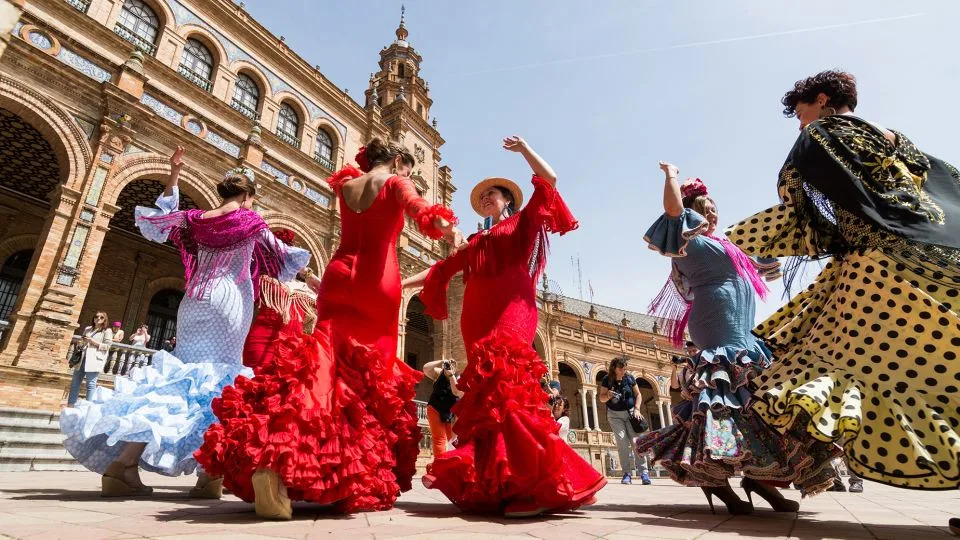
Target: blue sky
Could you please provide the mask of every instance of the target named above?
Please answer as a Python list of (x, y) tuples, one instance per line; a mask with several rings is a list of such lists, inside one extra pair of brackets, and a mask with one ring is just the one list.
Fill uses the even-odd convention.
[[(662, 175), (656, 165), (661, 158), (678, 164), (682, 176), (701, 176), (718, 202), (721, 224), (728, 225), (776, 203), (776, 173), (798, 133), (798, 121), (782, 117), (779, 99), (794, 81), (826, 68), (841, 67), (859, 77), (859, 116), (903, 132), (929, 153), (960, 164), (956, 132), (960, 117), (956, 103), (960, 84), (960, 1), (702, 1), (636, 0), (581, 2), (562, 0), (458, 2), (406, 0), (409, 41), (424, 58), (421, 74), (429, 83), (440, 130), (447, 142), (441, 150), (459, 188), (454, 205), (467, 231), (476, 225), (466, 197), (476, 180), (492, 175), (516, 178), (526, 189), (529, 172), (519, 156), (499, 149), (502, 136), (519, 133), (557, 169), (561, 191), (581, 223), (579, 231), (554, 239), (547, 274), (570, 296), (580, 295), (570, 257), (580, 257), (585, 300), (590, 280), (596, 302), (642, 312), (665, 281), (669, 263), (642, 244), (643, 233), (662, 211)], [(401, 1), (246, 0), (246, 10), (360, 102), (370, 73), (377, 70), (378, 50), (392, 41)], [(781, 299), (778, 292), (758, 308), (758, 318), (775, 310)]]

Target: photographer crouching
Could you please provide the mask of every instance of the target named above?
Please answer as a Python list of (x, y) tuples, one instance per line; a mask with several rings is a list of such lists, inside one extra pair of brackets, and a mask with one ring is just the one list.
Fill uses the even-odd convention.
[(427, 417), (432, 439), (432, 446), (434, 458), (446, 452), (447, 444), (453, 440), (453, 432), (452, 428), (455, 418), (451, 410), (453, 406), (464, 393), (457, 388), (457, 368), (455, 362), (448, 360), (439, 360), (426, 363), (423, 367), (424, 374), (434, 382), (427, 406)]

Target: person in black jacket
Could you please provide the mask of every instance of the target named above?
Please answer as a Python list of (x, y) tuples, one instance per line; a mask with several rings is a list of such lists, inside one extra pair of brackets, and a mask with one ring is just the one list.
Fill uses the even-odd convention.
[(456, 363), (450, 360), (439, 360), (426, 363), (423, 367), (424, 374), (434, 382), (432, 391), (428, 401), (427, 412), (427, 417), (432, 439), (433, 457), (441, 455), (446, 451), (447, 443), (453, 440), (452, 426), (455, 419), (451, 411), (453, 406), (464, 393), (457, 388), (457, 370)]

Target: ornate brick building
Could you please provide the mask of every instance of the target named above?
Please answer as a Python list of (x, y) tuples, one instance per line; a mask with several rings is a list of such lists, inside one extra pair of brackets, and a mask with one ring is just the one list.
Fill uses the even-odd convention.
[[(0, 405), (58, 409), (70, 376), (65, 361), (73, 334), (98, 310), (105, 310), (129, 332), (139, 323), (149, 323), (154, 349), (175, 331), (176, 309), (182, 296), (183, 268), (173, 248), (148, 242), (138, 236), (131, 217), (135, 205), (152, 205), (169, 170), (167, 157), (178, 144), (186, 147), (186, 166), (181, 175), (183, 207), (210, 208), (218, 204), (214, 186), (225, 170), (242, 164), (254, 169), (261, 188), (257, 209), (272, 227), (295, 230), (299, 245), (314, 253), (314, 270), (321, 273), (339, 238), (336, 201), (324, 180), (352, 157), (364, 142), (375, 135), (402, 144), (419, 159), (412, 177), (427, 200), (449, 204), (455, 189), (449, 168), (440, 164), (443, 139), (430, 118), (430, 86), (420, 77), (421, 56), (411, 47), (403, 20), (379, 55), (363, 103), (358, 103), (230, 0), (31, 0), (25, 5), (0, 62)], [(417, 365), (451, 351), (447, 324), (435, 324), (424, 316), (417, 300), (405, 296), (400, 332), (407, 336), (402, 355)], [(404, 273), (417, 272), (446, 254), (445, 247), (407, 227), (399, 248)]]

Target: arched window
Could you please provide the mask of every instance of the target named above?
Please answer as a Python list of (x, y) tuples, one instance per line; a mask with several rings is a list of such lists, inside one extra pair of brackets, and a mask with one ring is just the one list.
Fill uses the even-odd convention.
[(324, 129), (319, 129), (317, 133), (315, 159), (319, 164), (332, 171), (335, 167), (333, 159), (333, 143), (329, 134)]
[(237, 110), (251, 119), (256, 119), (260, 98), (260, 93), (259, 88), (253, 80), (247, 75), (240, 73), (237, 78), (232, 105)]
[(145, 53), (152, 55), (156, 52), (156, 40), (160, 24), (155, 11), (141, 0), (125, 0), (114, 31), (119, 35)]
[(177, 316), (179, 305), (184, 295), (182, 291), (171, 289), (165, 289), (156, 293), (152, 298), (148, 307), (147, 322), (150, 339), (146, 347), (154, 349), (161, 349), (165, 341), (176, 334)]
[(34, 252), (33, 250), (24, 250), (15, 253), (8, 257), (0, 267), (0, 320), (7, 320), (14, 308), (25, 276)]
[(197, 40), (192, 38), (187, 40), (180, 65), (179, 72), (186, 78), (204, 90), (210, 92), (212, 85), (211, 81), (214, 67), (213, 56), (207, 47)]
[(278, 115), (278, 121), (276, 133), (280, 139), (295, 147), (300, 148), (300, 141), (297, 135), (299, 131), (299, 126), (300, 120), (295, 110), (288, 103), (282, 103)]

